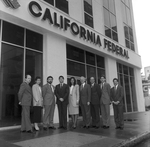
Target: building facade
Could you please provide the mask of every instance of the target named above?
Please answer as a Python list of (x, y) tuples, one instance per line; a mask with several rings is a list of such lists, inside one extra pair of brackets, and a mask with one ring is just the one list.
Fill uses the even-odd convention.
[(150, 80), (150, 66), (146, 66), (148, 67), (144, 67), (145, 80)]
[[(145, 110), (142, 87), (141, 72), (141, 58), (138, 52), (135, 29), (134, 24), (132, 4), (131, 0), (23, 0), (11, 1), (1, 0), (0, 3), (0, 127), (20, 124), (21, 108), (18, 104), (18, 100), (17, 93), (20, 85), (24, 79), (25, 74), (30, 74), (32, 77), (32, 84), (36, 76), (41, 76), (44, 85), (46, 82), (46, 78), (50, 75), (54, 77), (54, 85), (58, 84), (58, 77), (62, 74), (65, 78), (65, 83), (73, 75), (79, 83), (80, 76), (85, 76), (88, 83), (90, 77), (95, 76), (97, 84), (101, 75), (105, 75), (108, 83), (113, 86), (112, 80), (117, 76), (124, 89), (124, 112), (128, 113)], [(58, 123), (58, 113), (56, 107), (55, 111), (54, 122)], [(113, 110), (111, 105), (111, 114), (113, 114)]]

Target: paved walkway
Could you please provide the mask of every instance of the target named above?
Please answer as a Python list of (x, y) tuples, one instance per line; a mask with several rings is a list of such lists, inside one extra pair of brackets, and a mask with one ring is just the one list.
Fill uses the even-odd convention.
[(34, 132), (33, 134), (25, 133), (20, 133), (20, 129), (15, 129), (4, 131), (0, 131), (0, 147), (101, 147), (116, 147), (128, 145), (131, 145), (131, 142), (135, 142), (146, 136), (150, 136), (150, 111), (146, 112), (128, 114), (125, 114), (124, 118), (125, 122), (125, 126), (124, 130), (117, 130), (116, 131), (114, 122), (113, 117), (111, 117), (110, 122), (110, 127), (109, 129), (105, 129), (101, 128), (97, 129), (92, 128), (86, 129), (82, 128), (82, 121), (78, 119), (78, 125), (77, 129), (73, 129), (70, 127), (72, 123), (69, 123), (68, 128), (70, 129), (66, 130), (57, 130), (59, 129), (45, 131), (41, 128), (42, 129), (38, 132)]

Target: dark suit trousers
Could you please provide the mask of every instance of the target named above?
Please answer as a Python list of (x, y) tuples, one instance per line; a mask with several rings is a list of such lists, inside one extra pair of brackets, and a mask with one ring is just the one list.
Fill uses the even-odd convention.
[(124, 122), (123, 109), (123, 105), (114, 105), (113, 103), (114, 115), (114, 120), (117, 128), (118, 127), (124, 127)]
[(22, 114), (21, 127), (21, 131), (26, 130), (27, 131), (32, 130), (32, 128), (30, 118), (30, 106), (22, 106)]
[(89, 106), (86, 104), (81, 104), (81, 108), (83, 120), (83, 125), (86, 126), (90, 126), (91, 119), (90, 108), (90, 104)]
[(92, 121), (92, 125), (95, 126), (99, 127), (100, 123), (100, 105), (98, 104), (91, 104), (91, 111)]
[(59, 127), (63, 127), (67, 128), (67, 103), (62, 102), (58, 102), (57, 104), (58, 108), (59, 118)]

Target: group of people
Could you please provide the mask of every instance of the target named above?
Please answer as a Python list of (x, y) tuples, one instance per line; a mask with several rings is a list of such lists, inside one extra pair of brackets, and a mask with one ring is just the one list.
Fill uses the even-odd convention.
[[(30, 107), (33, 103), (33, 116), (34, 130), (39, 131), (38, 123), (40, 123), (43, 121), (43, 130), (52, 129), (57, 129), (54, 127), (53, 120), (54, 116), (55, 104), (57, 104), (58, 110), (59, 121), (59, 125), (58, 129), (67, 129), (67, 110), (72, 119), (72, 129), (76, 129), (77, 125), (77, 121), (79, 113), (79, 106), (81, 107), (81, 111), (83, 119), (83, 128), (88, 128), (92, 127), (96, 129), (100, 128), (100, 112), (101, 110), (102, 122), (102, 128), (107, 129), (109, 128), (110, 108), (110, 104), (113, 104), (114, 114), (114, 118), (116, 126), (116, 129), (124, 129), (123, 110), (123, 89), (121, 85), (119, 85), (117, 77), (113, 79), (114, 87), (111, 88), (109, 84), (106, 81), (105, 75), (100, 77), (101, 84), (96, 84), (94, 76), (90, 78), (90, 84), (86, 84), (86, 78), (82, 76), (80, 79), (81, 84), (80, 86), (76, 83), (76, 79), (73, 77), (71, 77), (68, 85), (64, 83), (64, 77), (59, 75), (59, 84), (55, 86), (53, 84), (53, 77), (51, 76), (47, 77), (47, 83), (42, 87), (40, 86), (41, 82), (41, 78), (36, 76), (35, 80), (35, 84), (31, 88), (29, 84), (31, 81), (31, 76), (26, 74), (25, 81), (21, 85), (18, 94), (19, 103), (22, 107), (21, 132), (26, 132), (31, 133), (33, 132), (31, 123), (30, 118)], [(56, 96), (56, 102), (54, 101)]]

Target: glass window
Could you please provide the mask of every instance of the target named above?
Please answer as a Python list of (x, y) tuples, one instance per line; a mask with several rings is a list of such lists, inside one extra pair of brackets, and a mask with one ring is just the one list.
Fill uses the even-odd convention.
[(129, 66), (129, 72), (130, 76), (134, 76), (133, 68), (130, 68)]
[(103, 69), (97, 68), (98, 81), (99, 84), (100, 82), (100, 80), (101, 76), (105, 76), (105, 70)]
[(42, 54), (40, 53), (35, 52), (28, 50), (26, 50), (26, 62), (25, 66), (26, 65), (25, 69), (26, 73), (24, 74), (28, 74), (31, 75), (32, 79), (31, 85), (34, 84), (35, 81), (34, 80), (36, 76), (40, 76), (42, 79), (42, 70), (43, 72), (42, 67)]
[(114, 40), (118, 42), (118, 34), (116, 32), (112, 31), (112, 35), (113, 39)]
[(110, 28), (111, 27), (109, 15), (109, 11), (104, 8), (104, 22), (106, 26)]
[(117, 25), (116, 20), (116, 16), (112, 14), (110, 14), (111, 26), (112, 30), (116, 31), (117, 33)]
[(67, 58), (70, 59), (81, 62), (85, 62), (84, 53), (84, 51), (78, 48), (67, 44)]
[(135, 51), (135, 48), (133, 43), (129, 44), (131, 45), (131, 50)]
[(92, 0), (84, 0), (84, 11), (91, 15), (93, 15), (92, 10)]
[(126, 40), (125, 38), (126, 47), (129, 48), (130, 48), (130, 44), (129, 40)]
[(57, 8), (68, 14), (69, 13), (68, 6), (68, 0), (55, 0), (55, 4)]
[[(109, 7), (110, 13), (111, 11), (114, 15), (115, 13), (115, 4), (114, 0), (109, 0)], [(106, 0), (104, 0), (104, 1), (105, 1)]]
[(68, 75), (79, 76), (85, 76), (85, 65), (83, 64), (78, 63), (74, 62), (68, 60), (67, 63), (67, 73)]
[(32, 31), (28, 30), (26, 30), (26, 47), (41, 51), (42, 51), (43, 47), (43, 36), (42, 35)]
[(97, 56), (97, 66), (102, 68), (106, 68), (105, 67), (104, 57), (102, 57), (97, 55), (96, 58)]
[(128, 67), (124, 65), (123, 66), (123, 73), (127, 75), (129, 74), (128, 71)]
[(89, 52), (86, 52), (86, 63), (88, 64), (95, 65), (95, 55)]
[(128, 39), (129, 39), (129, 33), (128, 26), (124, 24), (124, 30), (125, 38)]
[(43, 0), (46, 2), (52, 5), (54, 5), (54, 0)]
[(134, 42), (133, 35), (132, 27), (131, 29), (129, 26), (129, 31), (130, 41), (133, 42)]
[(3, 27), (2, 40), (7, 42), (22, 46), (24, 46), (24, 28), (20, 27), (10, 23), (3, 21)]
[(85, 24), (93, 28), (93, 17), (92, 17), (85, 13)]
[(96, 68), (95, 67), (87, 66), (87, 81), (90, 85), (90, 77), (94, 77), (96, 82)]
[(19, 104), (18, 98), (17, 94), (21, 83), (22, 83), (23, 75), (23, 56), (24, 50), (21, 48), (5, 44), (2, 43), (1, 50), (1, 66), (0, 79), (0, 90), (1, 88), (2, 92), (0, 92), (0, 127), (18, 125), (20, 124), (21, 111), (21, 107)]
[(131, 27), (132, 26), (131, 19), (130, 9), (126, 7), (127, 19), (127, 24)]
[(105, 35), (110, 38), (111, 38), (111, 29), (110, 29), (107, 27), (105, 27)]
[(103, 0), (103, 4), (105, 8), (109, 9), (109, 5), (108, 0)]

